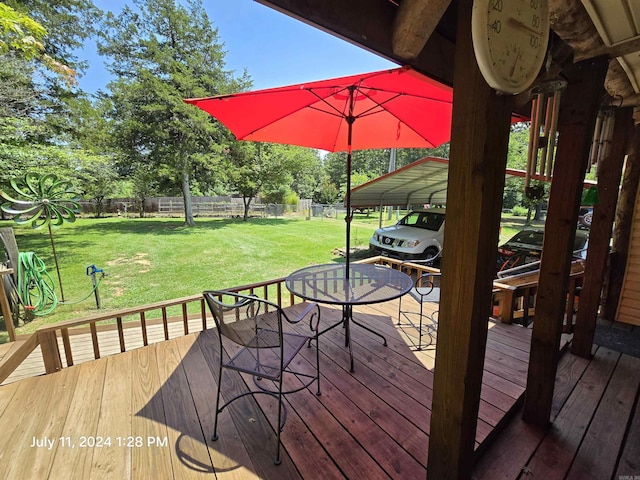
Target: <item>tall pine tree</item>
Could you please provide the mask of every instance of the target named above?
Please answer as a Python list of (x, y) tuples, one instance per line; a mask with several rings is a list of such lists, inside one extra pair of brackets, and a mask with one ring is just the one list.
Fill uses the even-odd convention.
[(251, 86), (246, 73), (237, 79), (225, 67), (223, 45), (200, 0), (189, 0), (185, 7), (174, 0), (134, 0), (132, 7), (126, 6), (119, 16), (108, 15), (107, 27), (99, 44), (99, 52), (109, 58), (108, 69), (117, 78), (109, 86), (114, 107), (113, 113), (114, 131), (127, 162), (136, 170), (135, 165), (153, 166), (158, 174), (168, 175), (183, 195), (185, 208), (185, 225), (194, 225), (191, 203), (191, 186), (193, 173), (201, 166), (213, 167), (223, 151), (227, 138), (224, 127), (204, 112), (184, 103), (183, 98), (208, 96), (242, 90)]

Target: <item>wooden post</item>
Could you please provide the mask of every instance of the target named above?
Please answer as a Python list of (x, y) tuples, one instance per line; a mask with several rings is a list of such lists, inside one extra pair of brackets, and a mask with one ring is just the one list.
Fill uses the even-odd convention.
[(618, 196), (618, 191), (630, 130), (632, 126), (632, 110), (628, 108), (615, 110), (615, 122), (610, 155), (602, 159), (598, 169), (598, 185), (599, 203), (594, 206), (593, 219), (589, 237), (589, 242), (582, 290), (580, 296), (580, 303), (577, 315), (571, 352), (584, 358), (590, 358), (598, 313), (602, 295), (603, 282), (609, 251), (609, 246)]
[[(615, 217), (612, 252), (610, 258), (608, 288), (605, 315), (608, 320), (612, 321), (616, 320), (616, 312), (619, 301), (628, 255), (629, 245), (636, 197), (640, 180), (640, 124), (640, 119), (635, 119), (636, 123), (627, 153), (627, 159), (618, 201)], [(634, 117), (640, 117), (640, 108), (635, 107), (634, 112)]]
[(463, 479), (471, 477), (474, 458), (474, 444), (482, 381), (488, 320), (492, 312), (492, 287), (496, 264), (499, 227), (510, 124), (512, 97), (497, 95), (486, 83), (479, 71), (474, 55), (471, 37), (472, 0), (461, 0), (458, 5), (458, 20), (456, 46), (452, 132), (448, 184), (447, 219), (445, 230), (441, 297), (427, 472), (430, 479)]
[(55, 330), (51, 330), (49, 331), (41, 331), (37, 332), (37, 337), (40, 344), (46, 373), (48, 374), (56, 372), (62, 369), (62, 364)]
[(13, 269), (6, 269), (0, 266), (0, 311), (4, 319), (6, 328), (9, 338), (12, 342), (16, 340), (15, 328), (14, 328), (12, 312), (8, 301), (7, 294), (4, 287), (3, 278), (4, 275), (10, 275), (13, 273)]
[(558, 128), (559, 136), (548, 208), (540, 271), (536, 311), (536, 319), (534, 323), (523, 417), (525, 421), (545, 427), (549, 424), (559, 350), (575, 233), (583, 183), (596, 118), (600, 101), (604, 92), (604, 80), (608, 65), (606, 59), (599, 58), (575, 64), (568, 74), (569, 84), (561, 102)]

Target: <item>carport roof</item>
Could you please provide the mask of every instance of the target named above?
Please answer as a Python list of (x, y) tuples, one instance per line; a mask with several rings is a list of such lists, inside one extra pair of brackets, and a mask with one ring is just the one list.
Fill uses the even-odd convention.
[[(374, 179), (351, 190), (351, 204), (353, 208), (373, 207), (382, 205), (391, 206), (398, 206), (432, 204), (446, 204), (447, 196), (448, 168), (448, 160), (434, 157), (425, 157), (395, 171)], [(525, 177), (525, 171), (510, 169), (506, 169), (506, 178)], [(595, 182), (585, 181), (585, 189), (595, 184)]]

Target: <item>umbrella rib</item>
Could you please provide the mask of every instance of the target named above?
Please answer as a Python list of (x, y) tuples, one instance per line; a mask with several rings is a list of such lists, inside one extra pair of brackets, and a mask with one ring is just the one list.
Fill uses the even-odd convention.
[[(409, 96), (439, 103), (450, 103), (445, 100), (441, 100), (433, 97), (421, 96), (413, 94), (408, 94), (400, 92), (392, 92), (387, 90), (372, 88), (367, 89), (371, 91), (376, 91), (388, 93), (396, 93), (393, 97), (389, 98), (382, 102), (376, 104), (369, 109), (356, 116), (359, 118), (377, 113), (377, 111), (372, 111), (378, 107), (382, 107), (387, 103), (394, 100), (399, 97), (404, 96)], [(372, 96), (363, 91), (359, 92), (364, 95), (371, 100), (375, 102)], [(383, 109), (390, 113), (389, 110)]]
[[(364, 111), (356, 116), (356, 118), (359, 118), (378, 113), (376, 109), (380, 108), (380, 111), (389, 111), (385, 109), (384, 110), (383, 105), (397, 98), (403, 94), (398, 93), (394, 96), (385, 100), (385, 101), (378, 103), (374, 100), (371, 96), (364, 92), (360, 92), (375, 103), (372, 107)], [(381, 90), (375, 90), (378, 91), (383, 91)]]
[[(308, 91), (335, 112), (333, 115), (341, 117), (346, 118), (345, 113), (337, 108), (333, 105), (326, 101), (326, 97), (322, 97), (315, 92), (313, 88), (308, 88), (307, 91)], [(332, 114), (330, 111), (322, 110), (316, 107), (309, 106), (308, 108), (312, 108), (327, 114)], [(333, 94), (334, 95), (347, 89), (343, 87), (336, 90)], [(346, 107), (346, 102), (345, 105)]]
[(317, 107), (311, 106), (309, 106), (305, 108), (307, 108), (311, 110), (315, 110), (320, 112), (340, 118), (346, 118), (345, 114), (340, 113), (338, 109), (333, 108), (337, 111), (335, 112), (328, 111)]
[[(323, 98), (310, 88), (308, 91), (319, 99), (323, 104), (327, 105), (327, 106), (336, 113), (331, 113), (331, 111), (324, 110), (314, 107), (309, 106), (308, 108), (312, 108), (318, 111), (341, 118), (346, 120), (347, 116), (344, 111), (345, 110), (341, 111), (330, 103), (326, 101), (326, 98)], [(336, 135), (333, 141), (333, 148), (334, 150), (337, 143), (338, 134), (339, 128), (336, 132)], [(339, 92), (345, 91), (348, 87), (343, 87), (336, 90), (333, 95)], [(348, 107), (348, 103), (345, 102), (344, 107), (346, 108)]]
[(382, 111), (385, 111), (395, 118), (400, 122), (404, 123), (407, 127), (414, 132), (419, 136), (423, 138), (430, 144), (435, 148), (435, 144), (428, 138), (427, 138), (421, 133), (415, 130), (412, 126), (405, 122), (404, 122), (396, 115), (392, 112), (383, 108), (383, 105), (396, 98), (404, 94), (396, 94), (395, 96), (381, 103), (377, 103), (375, 105), (354, 117), (354, 122), (358, 119), (377, 114)]

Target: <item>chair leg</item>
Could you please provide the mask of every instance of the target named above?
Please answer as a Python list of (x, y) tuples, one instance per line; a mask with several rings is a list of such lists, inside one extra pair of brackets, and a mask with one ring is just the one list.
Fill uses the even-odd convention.
[(316, 395), (319, 396), (321, 395), (320, 384), (320, 362), (319, 357), (320, 359), (319, 348), (319, 338), (320, 337), (316, 336), (316, 363), (317, 385), (317, 390)]
[(423, 304), (421, 299), (420, 306), (419, 317), (419, 321), (418, 336), (419, 334), (418, 342), (417, 351), (421, 351), (422, 347), (422, 340), (423, 312)]
[(221, 360), (219, 370), (216, 399), (215, 406), (214, 424), (213, 433), (211, 439), (213, 442), (219, 439), (217, 432), (218, 418), (219, 412), (220, 414), (219, 407), (220, 397), (222, 378), (222, 358)]
[(282, 412), (282, 389), (283, 375), (280, 375), (278, 393), (278, 418), (276, 426), (277, 436), (277, 447), (276, 454), (274, 462), (277, 465), (281, 464), (281, 458), (280, 454), (281, 444), (281, 436), (282, 426), (281, 422)]

